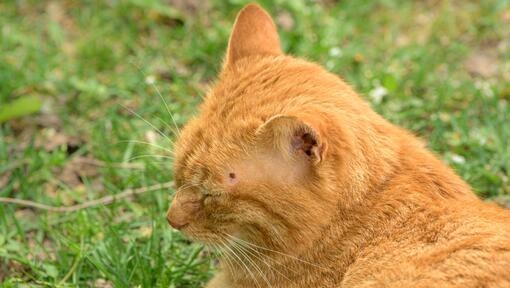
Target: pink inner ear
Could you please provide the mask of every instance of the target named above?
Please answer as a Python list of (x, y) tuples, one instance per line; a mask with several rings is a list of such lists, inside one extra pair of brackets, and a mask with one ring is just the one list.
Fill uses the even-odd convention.
[(317, 146), (317, 142), (314, 138), (310, 133), (304, 133), (302, 134), (296, 135), (292, 138), (291, 143), (292, 147), (296, 150), (301, 150), (307, 155), (312, 157), (314, 145), (315, 146)]
[(304, 146), (304, 142), (302, 138), (302, 137), (296, 135), (292, 138), (291, 142), (292, 148), (296, 150), (300, 150)]

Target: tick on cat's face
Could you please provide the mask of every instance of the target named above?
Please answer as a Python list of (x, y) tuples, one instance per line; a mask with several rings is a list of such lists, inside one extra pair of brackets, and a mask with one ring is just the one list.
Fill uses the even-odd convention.
[[(286, 238), (288, 246), (293, 244), (289, 239), (301, 241), (306, 238), (304, 232), (315, 233), (322, 224), (327, 222), (335, 198), (320, 189), (328, 166), (324, 162), (327, 152), (327, 144), (324, 133), (326, 124), (318, 122), (313, 107), (325, 97), (321, 84), (329, 85), (331, 77), (315, 65), (283, 55), (280, 49), (278, 36), (272, 20), (263, 10), (249, 6), (238, 15), (230, 40), (225, 63), (217, 84), (208, 94), (200, 108), (199, 116), (185, 126), (176, 144), (175, 151), (174, 175), (178, 189), (167, 214), (170, 225), (196, 240), (213, 243), (224, 242), (230, 235), (255, 241), (263, 239), (271, 242)], [(300, 98), (295, 96), (308, 95)]]

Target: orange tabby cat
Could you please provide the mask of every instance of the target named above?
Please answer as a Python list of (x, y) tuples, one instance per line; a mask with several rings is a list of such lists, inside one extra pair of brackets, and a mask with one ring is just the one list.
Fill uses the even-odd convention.
[(176, 145), (175, 181), (179, 187), (167, 215), (169, 223), (191, 238), (216, 247), (223, 251), (219, 273), (206, 285), (210, 288), (258, 287), (510, 287), (510, 212), (480, 201), (457, 175), (427, 150), (421, 141), (406, 131), (393, 125), (374, 112), (344, 81), (315, 64), (284, 55), (281, 51), (277, 31), (269, 15), (259, 6), (250, 4), (239, 13), (230, 39), (223, 69), (215, 86), (208, 94), (200, 109), (200, 115), (188, 123)]

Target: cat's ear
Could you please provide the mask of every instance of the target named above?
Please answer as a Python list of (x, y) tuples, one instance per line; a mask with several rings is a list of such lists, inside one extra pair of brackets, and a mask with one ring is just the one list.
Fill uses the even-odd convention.
[(270, 147), (277, 150), (294, 159), (304, 159), (315, 165), (323, 161), (327, 146), (318, 128), (311, 122), (295, 116), (277, 115), (268, 120), (257, 129), (256, 134), (265, 147)]
[(282, 54), (279, 37), (276, 27), (269, 14), (262, 8), (256, 4), (247, 4), (238, 14), (229, 41), (225, 60), (224, 67), (234, 64), (238, 60), (245, 57), (255, 55), (278, 55)]

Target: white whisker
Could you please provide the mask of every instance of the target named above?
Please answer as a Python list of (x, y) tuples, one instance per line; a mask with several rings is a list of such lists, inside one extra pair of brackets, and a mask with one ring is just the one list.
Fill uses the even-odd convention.
[(174, 142), (166, 135), (159, 129), (154, 125), (137, 113), (131, 109), (127, 107), (122, 104), (118, 104), (128, 111), (142, 120), (154, 129), (163, 137), (169, 141), (173, 146), (174, 144)]
[(130, 162), (136, 159), (145, 158), (150, 158), (148, 157), (157, 158), (161, 158), (174, 160), (174, 158), (170, 156), (160, 155), (144, 154), (146, 155), (139, 155), (132, 157), (127, 160), (127, 162)]
[(288, 254), (278, 251), (257, 245), (236, 237), (227, 233), (225, 233), (226, 235), (230, 237), (232, 241), (239, 241), (251, 246), (254, 247), (271, 252), (276, 253), (280, 255), (288, 257), (295, 260), (312, 266), (330, 271), (331, 269), (306, 261), (292, 255)]
[[(238, 245), (244, 249), (245, 249), (246, 253), (250, 253), (249, 254), (263, 262), (270, 270), (271, 271), (273, 270), (289, 281), (292, 281), (276, 268), (266, 261), (267, 258), (269, 258), (268, 260), (279, 265), (283, 266), (284, 265), (275, 260), (270, 258), (269, 256), (258, 251), (252, 247), (248, 246), (245, 244), (241, 242), (234, 242)], [(296, 273), (298, 273), (297, 271), (288, 267), (284, 267), (287, 269), (291, 269), (290, 270)]]
[[(157, 116), (154, 116), (166, 125), (172, 132), (175, 136), (180, 136), (180, 131), (172, 115), (168, 109), (167, 107), (167, 112), (169, 113), (174, 125), (174, 128), (175, 126), (177, 130), (176, 130), (169, 124), (164, 120)], [(159, 96), (163, 99), (161, 95)], [(166, 106), (166, 103), (165, 104)]]
[(178, 126), (175, 120), (175, 119), (170, 111), (170, 110), (166, 101), (162, 95), (158, 87), (153, 83), (152, 84), (153, 88), (156, 90), (159, 96), (162, 100), (164, 103), (167, 111), (176, 129), (176, 132), (173, 132), (178, 136), (180, 136), (180, 131)]
[(248, 272), (255, 282), (255, 284), (258, 286), (256, 287), (260, 287), (260, 285), (257, 280), (256, 278), (251, 271), (238, 255), (232, 250), (228, 244), (224, 246), (224, 247), (230, 251), (234, 257), (235, 257), (239, 260), (240, 264), (242, 264), (246, 270)]
[(120, 140), (122, 141), (118, 141), (118, 143), (129, 143), (144, 144), (163, 150), (171, 154), (171, 155), (175, 155), (173, 151), (165, 147), (155, 144), (154, 144), (150, 142), (137, 140)]
[[(171, 118), (176, 129), (177, 130), (174, 130), (170, 127), (171, 126), (161, 119), (160, 120), (164, 123), (173, 131), (174, 135), (176, 135), (180, 136), (180, 131), (178, 126), (169, 108), (168, 104), (162, 95), (162, 94), (158, 87), (152, 82), (148, 85), (151, 85), (156, 91), (159, 97), (160, 97), (164, 104), (167, 111), (167, 112)], [(146, 73), (142, 70), (140, 66), (133, 62), (132, 61), (133, 66), (134, 64), (142, 74), (145, 77), (147, 77)]]
[(240, 245), (236, 245), (236, 242), (230, 242), (233, 244), (231, 248), (236, 249), (237, 247), (237, 251), (243, 255), (249, 262), (258, 272), (269, 287), (272, 287), (269, 281), (266, 277), (263, 272), (257, 264), (244, 252)]
[[(226, 261), (221, 264), (225, 264), (227, 266), (226, 268), (230, 270), (231, 273), (233, 273), (235, 272), (235, 268), (233, 263), (230, 261), (232, 261), (227, 253), (221, 249), (219, 249), (221, 253), (221, 260), (222, 260)], [(223, 246), (222, 248), (224, 248)]]

